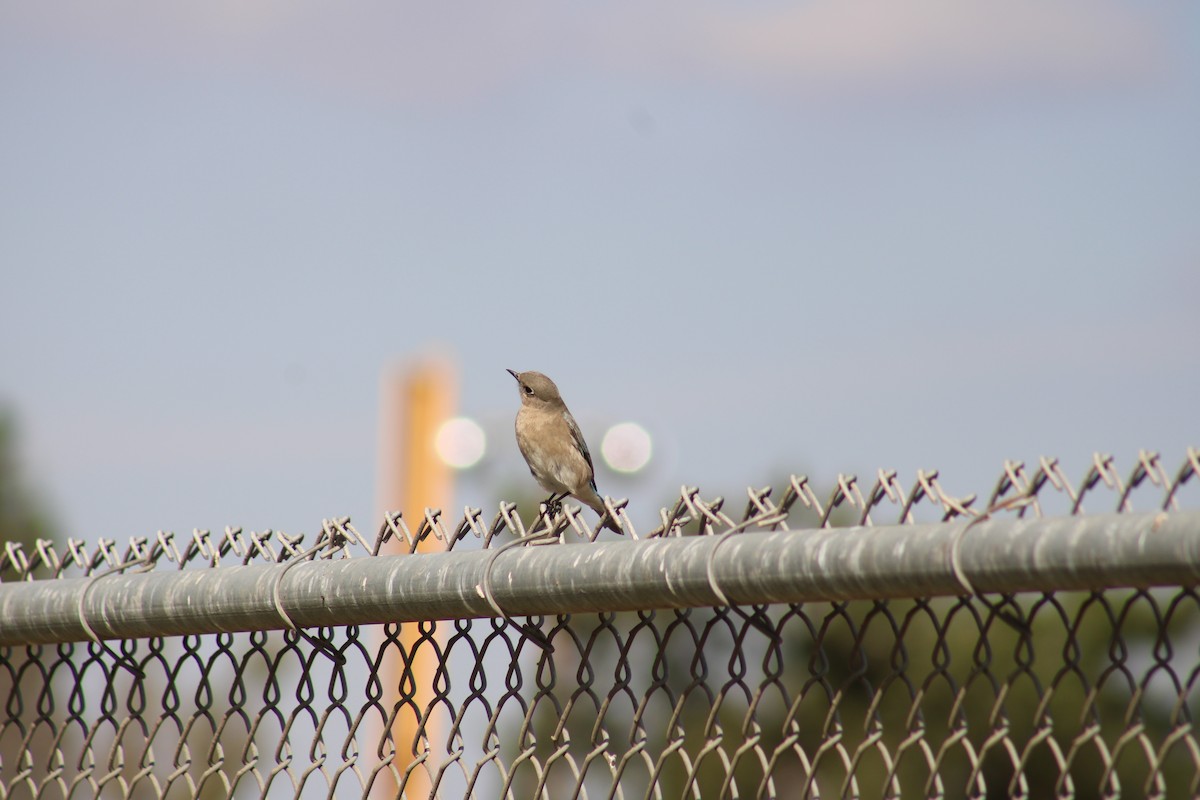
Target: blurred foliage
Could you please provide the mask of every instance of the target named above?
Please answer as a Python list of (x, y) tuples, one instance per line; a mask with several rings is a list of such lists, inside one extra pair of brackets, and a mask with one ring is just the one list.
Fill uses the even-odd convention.
[(10, 543), (20, 543), (27, 555), (35, 546), (38, 539), (55, 539), (57, 534), (56, 528), (40, 497), (30, 486), (19, 456), (18, 428), (15, 414), (10, 408), (0, 405), (0, 546)]

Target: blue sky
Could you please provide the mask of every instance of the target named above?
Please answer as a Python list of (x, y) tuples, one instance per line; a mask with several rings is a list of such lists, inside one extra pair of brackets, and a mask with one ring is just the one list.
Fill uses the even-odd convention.
[(637, 486), (601, 474), (601, 490), (634, 496), (633, 519), (649, 527), (659, 500), (685, 483), (724, 493), (801, 470), (827, 483), (838, 472), (894, 467), (909, 486), (917, 468), (938, 467), (952, 491), (987, 493), (1006, 460), (1058, 455), (1078, 479), (1094, 451), (1113, 452), (1127, 473), (1140, 448), (1162, 450), (1170, 470), (1198, 443), (1200, 251), (1200, 10), (1182, 3), (817, 0), (805, 3), (444, 4), (277, 2), (0, 4), (0, 264), (4, 277), (0, 397), (18, 412), (29, 469), (71, 536), (90, 538), (227, 526), (314, 531), (323, 517), (350, 513), (363, 530), (374, 530), (380, 374), (433, 349), (456, 360), (462, 412), (482, 418), (494, 443), (485, 473), (459, 483), (456, 506), (491, 504), (496, 487), (530, 480), (510, 440), (517, 399), (507, 367), (551, 374), (594, 443), (607, 423), (634, 418), (653, 432), (659, 457)]

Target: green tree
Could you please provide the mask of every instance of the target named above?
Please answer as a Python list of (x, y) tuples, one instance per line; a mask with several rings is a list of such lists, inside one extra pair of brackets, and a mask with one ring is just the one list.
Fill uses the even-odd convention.
[[(36, 551), (37, 539), (55, 539), (57, 534), (55, 525), (41, 498), (30, 486), (19, 456), (17, 424), (15, 415), (9, 407), (0, 406), (0, 549), (5, 549), (9, 543), (20, 545), (27, 558)], [(0, 577), (13, 567), (6, 555), (0, 555)]]

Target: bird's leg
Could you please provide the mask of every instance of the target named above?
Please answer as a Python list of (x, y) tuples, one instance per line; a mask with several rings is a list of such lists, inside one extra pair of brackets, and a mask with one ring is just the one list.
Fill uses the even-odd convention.
[(561, 500), (567, 496), (566, 492), (561, 493), (552, 493), (549, 498), (545, 501), (546, 511), (548, 517), (556, 517), (561, 511)]

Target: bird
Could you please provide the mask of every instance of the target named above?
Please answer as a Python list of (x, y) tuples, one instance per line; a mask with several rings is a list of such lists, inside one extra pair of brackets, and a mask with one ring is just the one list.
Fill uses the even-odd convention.
[(599, 514), (606, 528), (624, 534), (609, 514), (597, 490), (594, 467), (587, 445), (578, 425), (564, 402), (556, 385), (548, 376), (536, 371), (517, 372), (509, 368), (509, 372), (518, 383), (521, 405), (515, 420), (515, 429), (518, 446), (533, 476), (541, 487), (552, 494), (547, 501), (547, 509), (556, 509), (561, 499), (569, 495), (590, 507)]

